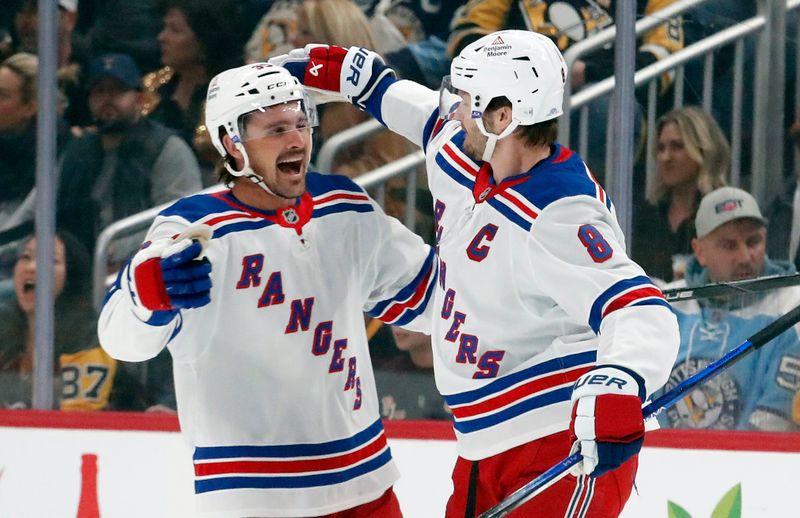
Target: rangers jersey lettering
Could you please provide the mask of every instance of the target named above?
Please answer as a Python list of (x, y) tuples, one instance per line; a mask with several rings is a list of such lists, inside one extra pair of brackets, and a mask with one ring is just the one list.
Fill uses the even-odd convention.
[(495, 184), (489, 164), (474, 161), (464, 149), (465, 134), (458, 121), (439, 117), (437, 93), (415, 83), (384, 79), (367, 102), (367, 109), (390, 128), (420, 145), (426, 152), (429, 186), (433, 196), (439, 279), (432, 303), (436, 382), (452, 412), (460, 456), (475, 461), (568, 428), (572, 385), (584, 373), (599, 363), (625, 366), (643, 376), (649, 394), (664, 384), (679, 344), (675, 318), (660, 291), (626, 254), (624, 237), (616, 219), (613, 203), (580, 158), (565, 146), (553, 145), (550, 156), (529, 170)]
[(185, 310), (161, 326), (139, 321), (132, 315), (128, 268), (124, 269), (108, 295), (98, 326), (103, 345), (116, 358), (137, 362), (152, 357), (167, 344), (173, 357), (176, 392), (183, 433), (195, 450), (195, 489), (200, 510), (251, 516), (305, 516), (331, 513), (377, 499), (398, 477), (382, 428), (362, 312), (391, 323), (429, 332), (430, 324), (426, 309), (437, 279), (434, 251), (394, 219), (386, 217), (366, 193), (346, 177), (307, 174), (307, 192), (294, 207), (278, 211), (262, 211), (241, 203), (228, 191), (184, 198), (162, 212), (155, 220), (146, 239), (154, 240), (177, 235), (192, 223), (204, 223), (214, 230), (205, 254), (213, 266), (211, 304), (198, 309)]

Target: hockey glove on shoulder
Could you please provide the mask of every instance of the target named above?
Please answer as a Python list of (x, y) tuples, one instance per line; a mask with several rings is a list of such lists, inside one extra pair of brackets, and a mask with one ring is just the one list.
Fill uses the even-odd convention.
[(202, 307), (210, 302), (211, 276), (212, 265), (204, 255), (204, 249), (211, 236), (211, 229), (206, 226), (196, 226), (189, 229), (174, 239), (166, 239), (151, 243), (136, 254), (132, 260), (130, 267), (134, 301), (138, 314), (143, 320), (153, 323), (164, 323), (170, 320), (178, 310)]
[(368, 99), (383, 78), (390, 75), (394, 76), (393, 70), (387, 67), (384, 61), (376, 52), (360, 47), (352, 47), (348, 49), (332, 45), (310, 44), (301, 49), (294, 49), (288, 54), (274, 57), (269, 60), (271, 64), (283, 66), (307, 88), (316, 102), (320, 103), (341, 100), (346, 100), (364, 109)]
[(644, 438), (644, 423), (642, 411), (642, 403), (645, 397), (644, 382), (639, 375), (626, 368), (608, 365), (596, 367), (576, 380), (571, 399), (573, 406), (569, 432), (573, 444), (572, 451), (580, 451), (583, 458), (573, 472), (577, 475), (583, 474), (597, 477), (608, 471), (615, 469), (640, 451)]

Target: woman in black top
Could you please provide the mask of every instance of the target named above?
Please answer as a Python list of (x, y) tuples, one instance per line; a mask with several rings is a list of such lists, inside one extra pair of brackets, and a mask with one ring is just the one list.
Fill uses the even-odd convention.
[(638, 208), (634, 221), (632, 258), (641, 265), (649, 276), (668, 282), (681, 277), (686, 260), (692, 252), (691, 241), (695, 236), (694, 219), (699, 202), (703, 195), (726, 184), (730, 168), (730, 148), (726, 138), (716, 121), (699, 107), (687, 106), (672, 111), (659, 119), (656, 134), (656, 163), (657, 173), (647, 192), (647, 202)]

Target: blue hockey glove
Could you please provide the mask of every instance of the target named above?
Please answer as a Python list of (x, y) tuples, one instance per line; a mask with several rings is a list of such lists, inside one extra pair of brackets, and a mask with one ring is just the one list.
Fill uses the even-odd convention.
[[(204, 249), (211, 236), (211, 229), (206, 226), (198, 226), (188, 230), (176, 238), (154, 242), (143, 248), (134, 256), (130, 266), (133, 278), (132, 286), (135, 305), (153, 313), (164, 312), (174, 313), (178, 310), (202, 307), (210, 302), (211, 274), (212, 265), (204, 255)], [(149, 321), (152, 315), (142, 315)]]

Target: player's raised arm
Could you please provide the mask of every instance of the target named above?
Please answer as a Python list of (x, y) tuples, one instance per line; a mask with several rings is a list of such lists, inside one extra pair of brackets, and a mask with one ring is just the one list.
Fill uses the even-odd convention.
[(210, 228), (203, 226), (192, 226), (181, 232), (172, 232), (180, 227), (171, 222), (153, 228), (148, 234), (148, 238), (131, 260), (124, 266), (107, 295), (98, 323), (98, 333), (102, 346), (112, 357), (126, 361), (142, 361), (154, 357), (179, 333), (182, 323), (180, 310), (203, 307), (210, 302), (211, 278), (211, 263), (204, 256), (204, 248), (211, 235)]
[(286, 67), (310, 92), (317, 102), (344, 101), (350, 102), (370, 113), (373, 117), (393, 131), (400, 134), (425, 149), (433, 128), (439, 116), (439, 94), (435, 91), (411, 81), (396, 79), (394, 72), (377, 53), (362, 47), (345, 48), (332, 45), (309, 44), (302, 49), (295, 49), (288, 54), (272, 58), (269, 62)]
[[(371, 248), (364, 255), (369, 257), (369, 261), (361, 268), (365, 302), (364, 311), (370, 316), (389, 324), (424, 333), (430, 334), (433, 307), (431, 302), (437, 279), (438, 268), (434, 251), (431, 247), (424, 244), (423, 240), (400, 223), (396, 218), (383, 217), (375, 219), (379, 228), (374, 233), (377, 239), (364, 244)], [(373, 201), (375, 211), (382, 213), (382, 209)]]

